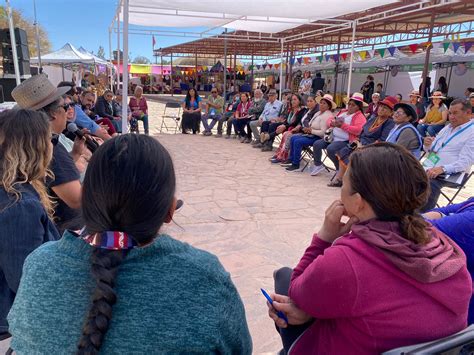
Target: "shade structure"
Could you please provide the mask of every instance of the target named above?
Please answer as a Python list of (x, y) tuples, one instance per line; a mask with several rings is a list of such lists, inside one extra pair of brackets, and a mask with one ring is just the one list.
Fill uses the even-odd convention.
[(224, 70), (224, 66), (219, 60), (209, 71), (213, 73), (219, 72), (223, 72)]
[[(66, 43), (62, 48), (54, 52), (49, 53), (41, 56), (42, 64), (97, 64), (96, 60), (90, 55), (82, 53), (70, 43)], [(38, 64), (39, 61), (38, 57), (34, 57), (29, 61), (33, 64)]]
[(83, 54), (90, 56), (94, 59), (97, 64), (109, 65), (110, 63), (106, 60), (95, 55), (85, 49), (82, 46), (77, 50)]
[(158, 23), (162, 27), (187, 28), (200, 26), (205, 27), (219, 27), (269, 33), (276, 33), (310, 23), (319, 19), (332, 18), (354, 12), (363, 11), (378, 6), (398, 2), (394, 0), (359, 0), (355, 1), (341, 0), (334, 0), (330, 2), (323, 0), (295, 0), (283, 2), (275, 2), (271, 0), (256, 1), (252, 0), (224, 0), (217, 2), (213, 0), (207, 0), (192, 2), (188, 0), (176, 0), (171, 2), (167, 0), (129, 0), (129, 22), (134, 25), (155, 27)]

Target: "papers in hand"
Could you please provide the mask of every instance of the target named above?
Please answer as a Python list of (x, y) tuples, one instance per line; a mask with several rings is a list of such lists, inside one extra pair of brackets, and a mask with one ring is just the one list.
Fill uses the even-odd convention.
[(438, 179), (455, 184), (460, 185), (461, 185), (464, 180), (464, 178), (466, 174), (465, 172), (458, 172), (460, 173), (450, 174), (443, 174), (438, 176)]

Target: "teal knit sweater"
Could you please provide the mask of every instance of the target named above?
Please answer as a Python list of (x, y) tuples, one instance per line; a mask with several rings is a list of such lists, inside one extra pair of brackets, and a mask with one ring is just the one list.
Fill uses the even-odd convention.
[[(250, 354), (253, 349), (241, 300), (228, 274), (214, 255), (173, 239), (166, 235), (161, 235), (149, 246), (132, 249), (120, 266), (115, 288), (118, 298), (113, 308), (113, 316), (101, 349), (102, 354), (189, 354), (193, 353)], [(8, 319), (13, 336), (12, 347), (19, 354), (73, 354), (81, 335), (82, 325), (88, 309), (94, 282), (90, 274), (90, 255), (93, 248), (67, 231), (61, 240), (44, 244), (29, 255), (25, 262), (21, 283)]]

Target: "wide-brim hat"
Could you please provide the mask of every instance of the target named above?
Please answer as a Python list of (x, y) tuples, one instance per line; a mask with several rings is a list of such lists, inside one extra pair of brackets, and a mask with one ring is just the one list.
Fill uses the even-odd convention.
[(352, 96), (348, 99), (345, 100), (348, 102), (351, 100), (362, 103), (363, 106), (366, 107), (369, 105), (364, 101), (364, 97), (363, 94), (359, 93), (360, 92), (356, 92), (352, 94)]
[(44, 73), (30, 77), (12, 90), (12, 96), (19, 106), (24, 109), (37, 110), (42, 108), (50, 104), (69, 91), (72, 87), (68, 86), (56, 88)]
[(381, 104), (386, 106), (390, 108), (392, 111), (394, 108), (394, 107), (398, 102), (396, 98), (392, 96), (387, 96), (385, 99), (379, 102), (379, 106)]
[(407, 109), (409, 112), (409, 116), (411, 116), (410, 122), (412, 123), (416, 121), (418, 118), (418, 116), (415, 108), (413, 105), (405, 103), (397, 103), (394, 107), (394, 111), (398, 110), (398, 108), (402, 107)]
[(446, 99), (446, 98), (441, 91), (436, 91), (432, 94), (432, 96), (428, 97), (431, 99), (435, 98), (442, 99)]
[(316, 98), (316, 102), (319, 104), (322, 99), (323, 101), (323, 99), (329, 103), (332, 110), (336, 109), (337, 108), (337, 104), (334, 102), (333, 97), (333, 96), (329, 94), (325, 94), (325, 95), (321, 97), (322, 96), (317, 96)]
[(421, 97), (421, 96), (418, 91), (419, 90), (413, 90), (410, 94), (409, 96), (412, 96)]

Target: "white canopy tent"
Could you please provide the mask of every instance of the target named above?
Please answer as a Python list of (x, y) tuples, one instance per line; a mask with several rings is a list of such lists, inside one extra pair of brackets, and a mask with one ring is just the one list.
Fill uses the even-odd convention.
[[(89, 54), (82, 53), (71, 44), (67, 42), (62, 48), (54, 52), (49, 53), (41, 56), (41, 60), (43, 64), (75, 64), (79, 63), (84, 64), (96, 64), (97, 62), (95, 58)], [(34, 57), (29, 61), (33, 64), (39, 64), (39, 57)]]

